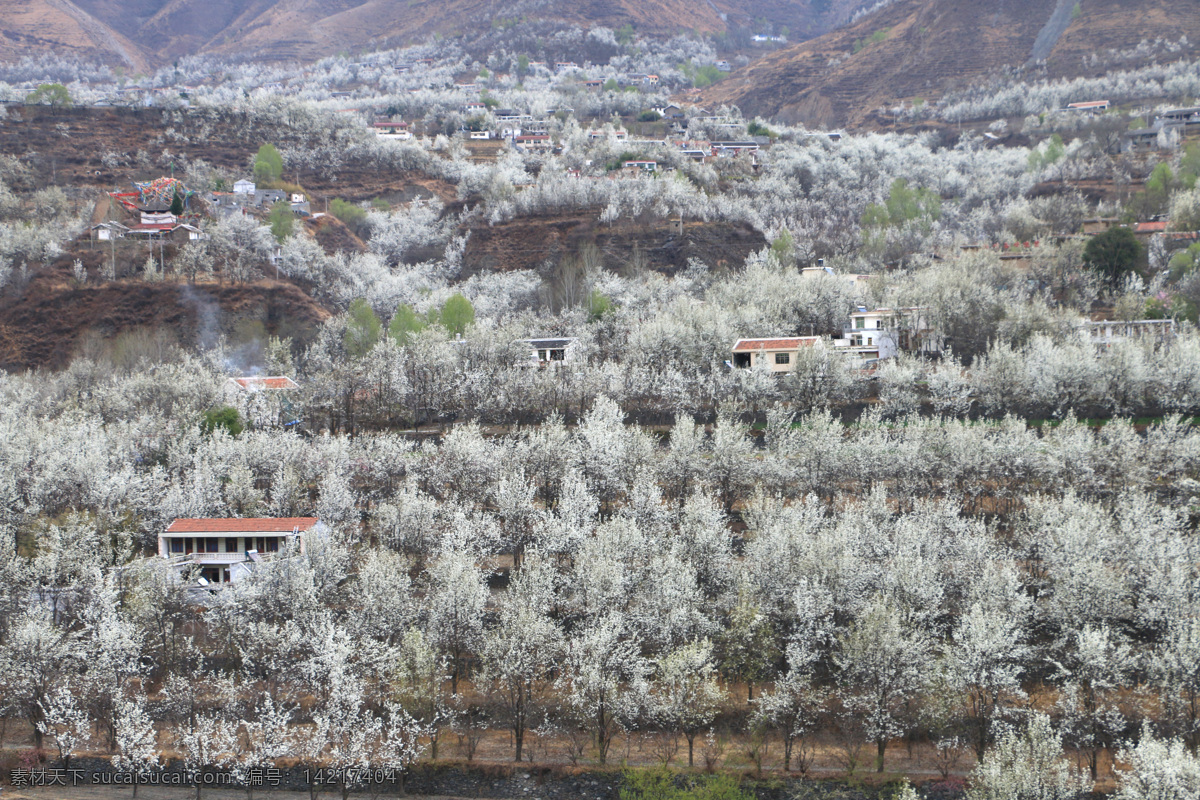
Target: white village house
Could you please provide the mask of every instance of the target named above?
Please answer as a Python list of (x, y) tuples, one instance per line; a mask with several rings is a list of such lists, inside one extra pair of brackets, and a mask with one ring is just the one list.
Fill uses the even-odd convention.
[(855, 273), (841, 274), (835, 272), (832, 268), (823, 265), (823, 259), (819, 259), (817, 266), (804, 267), (800, 271), (801, 278), (808, 279), (828, 277), (846, 282), (853, 290), (865, 291), (875, 276), (870, 274), (859, 274)]
[(821, 337), (814, 336), (791, 337), (740, 339), (734, 344), (732, 366), (736, 368), (751, 368), (763, 366), (773, 373), (784, 373), (794, 369), (799, 353), (802, 349), (813, 347)]
[(892, 326), (892, 312), (887, 309), (877, 309), (869, 312), (863, 307), (850, 314), (849, 323), (842, 336), (831, 341), (833, 346), (864, 361), (868, 361), (895, 357), (900, 351), (897, 333)]
[(1165, 343), (1175, 337), (1175, 320), (1168, 318), (1166, 319), (1149, 319), (1126, 321), (1115, 320), (1086, 322), (1082, 325), (1091, 342), (1101, 349), (1109, 348), (1116, 342), (1128, 339), (1150, 339)]
[(253, 565), (287, 548), (289, 544), (295, 543), (303, 554), (305, 546), (303, 534), (308, 532), (323, 533), (327, 527), (315, 517), (292, 518), (194, 518), (176, 519), (158, 538), (158, 553), (182, 573), (198, 568), (199, 584), (214, 586), (239, 580), (253, 570)]
[[(928, 328), (923, 308), (886, 308), (870, 310), (860, 307), (849, 315), (848, 323), (840, 334), (825, 340), (825, 344), (836, 352), (853, 358), (868, 367), (878, 360), (896, 357), (901, 351), (933, 354), (941, 351), (943, 343), (939, 333)], [(824, 337), (816, 336), (739, 339), (734, 345), (731, 366), (735, 368), (750, 368), (765, 365), (773, 374), (794, 370), (799, 349), (812, 346)]]
[(283, 391), (299, 389), (299, 385), (291, 378), (284, 376), (242, 376), (228, 378), (223, 388), (223, 393), (227, 400), (245, 394), (263, 391)]
[(574, 337), (556, 337), (554, 338), (539, 338), (520, 340), (520, 343), (527, 345), (530, 349), (530, 365), (545, 366), (551, 363), (569, 363), (576, 360), (578, 339)]
[(295, 407), (288, 395), (301, 387), (292, 379), (285, 376), (242, 376), (228, 378), (222, 388), (222, 395), (224, 402), (235, 407), (241, 415), (252, 427), (262, 428), (290, 424), (296, 417)]

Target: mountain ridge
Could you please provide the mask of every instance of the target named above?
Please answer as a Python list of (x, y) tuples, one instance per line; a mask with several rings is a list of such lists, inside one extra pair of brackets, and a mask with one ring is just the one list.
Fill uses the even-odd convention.
[(485, 34), (495, 24), (508, 24), (515, 20), (617, 28), (630, 23), (642, 35), (666, 36), (684, 32), (722, 34), (746, 26), (778, 32), (787, 29), (793, 38), (807, 38), (831, 30), (871, 2), (866, 0), (572, 0), (329, 0), (9, 0), (0, 0), (0, 61), (52, 50), (142, 69), (168, 64), (181, 56), (208, 53), (251, 60), (309, 60), (382, 42), (412, 43), (433, 35)]
[[(1113, 49), (1136, 48), (1141, 42), (1187, 35), (1189, 41), (1200, 41), (1200, 18), (1194, 0), (1088, 0), (1082, 5), (1071, 3), (1066, 27), (1056, 32), (1059, 4), (1051, 10), (1043, 0), (1005, 0), (983, 13), (963, 0), (898, 0), (850, 25), (816, 38), (777, 50), (737, 73), (705, 94), (707, 103), (736, 105), (745, 113), (821, 127), (863, 124), (878, 108), (917, 97), (927, 101), (1005, 67), (1021, 67), (1042, 54), (1047, 77), (1075, 77), (1105, 72), (1089, 62), (1089, 58)], [(1179, 58), (1200, 53), (1193, 44), (1180, 49)]]

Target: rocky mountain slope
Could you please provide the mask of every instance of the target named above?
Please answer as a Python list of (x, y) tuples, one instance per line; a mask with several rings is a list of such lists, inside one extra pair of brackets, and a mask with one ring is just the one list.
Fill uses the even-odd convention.
[(484, 31), (518, 21), (540, 21), (567, 25), (620, 27), (628, 23), (643, 34), (670, 35), (688, 31), (723, 32), (739, 26), (778, 32), (786, 28), (793, 40), (818, 35), (846, 22), (856, 10), (873, 5), (869, 0), (511, 0), (210, 0), (0, 0), (0, 61), (49, 50), (70, 53), (139, 68), (170, 63), (180, 56), (197, 53), (214, 53), (250, 59), (309, 59), (366, 46), (416, 41), (435, 33), (449, 36)]
[[(983, 4), (966, 0), (896, 0), (851, 25), (806, 42), (778, 50), (732, 76), (704, 96), (708, 102), (737, 104), (742, 111), (817, 126), (851, 125), (865, 121), (878, 108), (902, 99), (931, 98), (1006, 66), (1021, 66), (1035, 60), (1044, 60), (1050, 77), (1103, 74), (1104, 60), (1111, 50), (1133, 50), (1141, 43), (1159, 40), (1200, 42), (1200, 13), (1194, 0), (1013, 0)], [(1185, 43), (1169, 57), (1200, 56), (1197, 45)], [(1138, 64), (1137, 58), (1119, 60), (1112, 67), (1126, 68)], [(1150, 47), (1144, 60), (1164, 57), (1164, 52)]]

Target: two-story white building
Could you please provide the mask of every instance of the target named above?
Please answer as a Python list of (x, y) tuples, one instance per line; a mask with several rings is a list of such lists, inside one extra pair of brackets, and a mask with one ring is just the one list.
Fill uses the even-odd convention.
[(842, 336), (832, 341), (833, 347), (864, 362), (895, 357), (900, 351), (897, 332), (891, 327), (893, 313), (887, 309), (878, 309), (871, 311), (861, 308), (850, 314), (848, 327), (843, 330)]
[(304, 551), (303, 533), (322, 530), (326, 527), (315, 517), (295, 518), (202, 518), (176, 519), (158, 538), (158, 553), (182, 573), (196, 568), (202, 585), (214, 587), (237, 580), (253, 569), (252, 565), (285, 549), (293, 541)]
[[(941, 337), (927, 326), (924, 308), (886, 308), (870, 310), (861, 307), (849, 315), (848, 323), (840, 335), (825, 340), (825, 344), (836, 352), (853, 358), (867, 366), (878, 360), (896, 357), (901, 351), (931, 354), (941, 351), (942, 344)], [(736, 368), (749, 368), (765, 364), (772, 372), (781, 373), (793, 370), (797, 361), (797, 355), (802, 347), (811, 347), (821, 336), (756, 339), (741, 339), (733, 346), (733, 358), (730, 365)]]
[(834, 341), (835, 347), (841, 347), (865, 360), (892, 358), (902, 352), (918, 353), (929, 355), (940, 353), (944, 344), (943, 337), (929, 325), (926, 307), (881, 308), (871, 310), (861, 307), (849, 315), (849, 323), (842, 336)]

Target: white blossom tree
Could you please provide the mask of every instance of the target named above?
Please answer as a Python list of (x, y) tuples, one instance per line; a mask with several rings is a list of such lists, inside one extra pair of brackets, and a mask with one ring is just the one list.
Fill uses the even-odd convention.
[(139, 691), (125, 694), (116, 698), (115, 707), (116, 739), (115, 744), (116, 753), (112, 759), (113, 767), (132, 776), (133, 797), (137, 797), (138, 787), (154, 771), (160, 768), (161, 758), (155, 726), (147, 708), (145, 695)]
[(849, 712), (860, 717), (867, 739), (876, 745), (876, 772), (883, 772), (885, 751), (889, 741), (903, 734), (912, 723), (904, 714), (904, 703), (920, 694), (929, 679), (930, 643), (925, 633), (906, 624), (900, 610), (885, 600), (876, 598), (840, 637), (834, 659), (839, 669), (838, 682), (844, 695), (843, 702)]
[(651, 712), (658, 722), (674, 732), (681, 733), (688, 743), (688, 767), (694, 766), (694, 745), (696, 737), (711, 725), (719, 710), (724, 694), (717, 681), (712, 644), (706, 639), (675, 648), (658, 659), (650, 684)]
[(55, 688), (42, 704), (42, 719), (37, 725), (41, 732), (52, 739), (65, 769), (70, 769), (70, 759), (74, 750), (90, 738), (90, 720), (85, 709), (81, 707), (70, 682)]
[(824, 698), (822, 689), (815, 683), (813, 675), (813, 664), (820, 652), (802, 637), (790, 643), (787, 651), (788, 669), (774, 684), (771, 690), (760, 695), (755, 702), (755, 714), (758, 720), (774, 728), (779, 732), (784, 748), (784, 771), (790, 772), (794, 762), (802, 775), (806, 775), (812, 763), (812, 752), (808, 738), (819, 726)]
[(575, 722), (590, 733), (600, 764), (607, 763), (608, 752), (617, 734), (635, 724), (645, 707), (649, 666), (641, 655), (638, 643), (624, 631), (622, 621), (614, 615), (608, 615), (573, 633), (568, 639), (558, 686)]
[(1150, 729), (1144, 725), (1138, 744), (1121, 752), (1121, 759), (1130, 766), (1117, 770), (1118, 786), (1115, 796), (1118, 800), (1180, 800), (1200, 796), (1200, 763), (1180, 739), (1165, 740), (1154, 737)]
[(1172, 728), (1180, 734), (1194, 758), (1200, 754), (1200, 620), (1193, 616), (1173, 622), (1158, 647), (1150, 655), (1149, 663), (1151, 678), (1160, 691)]
[(1033, 713), (1021, 728), (1007, 728), (998, 735), (995, 743), (971, 775), (971, 784), (966, 795), (967, 800), (1025, 800), (1030, 797), (1039, 800), (1078, 800), (1091, 790), (1091, 783), (1086, 776), (1073, 769), (1063, 758), (1062, 740), (1045, 714)]
[(507, 724), (513, 736), (514, 760), (520, 763), (525, 753), (526, 733), (540, 724), (540, 717), (548, 700), (547, 694), (563, 649), (562, 634), (546, 613), (553, 600), (553, 578), (539, 557), (526, 563), (511, 585), (508, 594), (500, 604), (497, 623), (485, 632), (480, 649), (482, 668), (480, 683), (489, 687), (489, 695), (500, 712), (497, 716)]
[(1118, 705), (1118, 698), (1135, 663), (1133, 651), (1120, 634), (1104, 626), (1098, 627), (1086, 626), (1074, 634), (1064, 664), (1059, 664), (1064, 682), (1058, 706), (1062, 715), (1063, 738), (1086, 759), (1093, 782), (1097, 777), (1101, 751), (1115, 745), (1125, 727), (1125, 718)]

